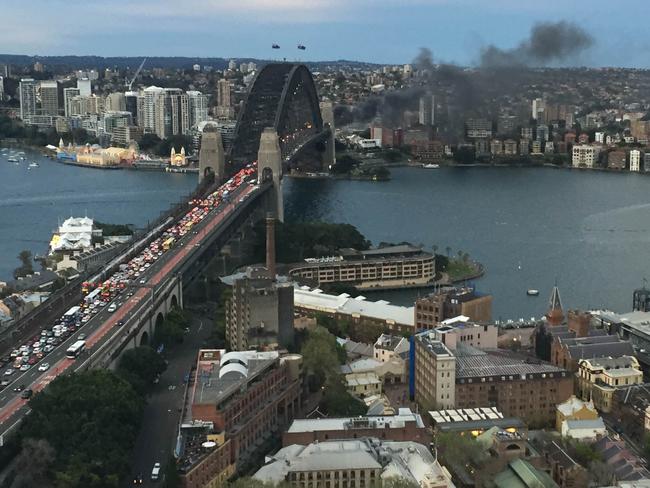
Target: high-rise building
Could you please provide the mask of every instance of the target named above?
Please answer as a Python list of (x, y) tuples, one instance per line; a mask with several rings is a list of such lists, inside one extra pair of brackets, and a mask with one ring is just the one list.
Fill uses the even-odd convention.
[(549, 140), (549, 128), (547, 125), (543, 124), (539, 124), (536, 129), (536, 137), (537, 141), (542, 142)]
[(3, 101), (4, 99), (4, 77), (0, 75), (0, 101)]
[(630, 171), (640, 172), (640, 169), (641, 155), (641, 151), (637, 149), (634, 149), (630, 151)]
[(20, 118), (26, 123), (30, 123), (30, 118), (36, 114), (37, 90), (37, 82), (33, 79), (28, 78), (24, 79), (21, 79), (19, 86), (20, 110)]
[(33, 68), (34, 71), (40, 73), (44, 72), (45, 68), (43, 64), (42, 63), (37, 61), (37, 62), (34, 63)]
[(544, 120), (545, 102), (542, 98), (537, 98), (532, 100), (532, 110), (531, 117), (535, 120), (539, 119)]
[(131, 112), (134, 121), (138, 121), (138, 93), (134, 91), (130, 91), (124, 93), (125, 99), (125, 110)]
[(471, 118), (466, 120), (466, 134), (468, 138), (490, 138), (492, 135), (492, 122), (486, 119), (480, 118)]
[(189, 110), (189, 127), (193, 128), (197, 127), (199, 123), (208, 120), (208, 96), (198, 91), (187, 91)]
[(66, 118), (72, 115), (71, 108), (71, 103), (73, 98), (80, 96), (80, 92), (79, 88), (70, 87), (63, 89), (64, 109), (64, 114)]
[(109, 94), (106, 98), (105, 105), (105, 109), (108, 111), (126, 111), (126, 102), (124, 93), (118, 92)]
[(165, 89), (154, 86), (149, 86), (142, 91), (138, 98), (137, 118), (139, 126), (143, 129), (144, 133), (156, 133), (156, 107), (158, 103), (158, 99), (162, 97)]
[(59, 113), (59, 86), (57, 81), (53, 80), (40, 81), (40, 88), (41, 112), (45, 115), (57, 116)]
[[(176, 88), (169, 88), (165, 90), (165, 118), (164, 135), (158, 135), (162, 138), (167, 138), (173, 135), (179, 135), (189, 133), (189, 111), (188, 96), (183, 90)], [(169, 113), (167, 113), (167, 107), (169, 107)], [(167, 122), (169, 119), (169, 126)]]
[(426, 94), (420, 98), (419, 103), (419, 123), (426, 126), (433, 125), (435, 124), (435, 96), (431, 94)]
[(581, 167), (592, 168), (597, 161), (600, 153), (600, 146), (593, 146), (585, 144), (573, 146), (572, 153), (572, 163), (573, 167)]
[(237, 67), (237, 63), (233, 60), (232, 59), (229, 61), (228, 68), (230, 70), (235, 70)]
[(234, 118), (234, 112), (232, 96), (232, 87), (230, 83), (227, 79), (223, 78), (217, 82), (217, 116), (221, 118)]
[(82, 96), (90, 96), (92, 92), (91, 84), (91, 80), (87, 78), (80, 78), (78, 79), (77, 80), (77, 88), (79, 89), (81, 97)]

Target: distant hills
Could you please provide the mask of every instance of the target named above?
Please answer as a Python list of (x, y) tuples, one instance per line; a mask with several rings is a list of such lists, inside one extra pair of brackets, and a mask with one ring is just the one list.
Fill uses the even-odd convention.
[[(115, 68), (124, 69), (128, 68), (136, 69), (144, 57), (126, 57), (76, 56), (72, 55), (62, 56), (37, 56), (0, 54), (0, 64), (8, 64), (19, 67), (30, 66), (38, 61), (51, 68), (70, 69), (98, 69)], [(174, 57), (147, 57), (146, 69), (156, 68), (173, 69), (191, 69), (194, 64), (202, 66), (210, 66), (216, 69), (223, 69), (227, 67), (230, 59), (234, 59), (237, 63), (252, 62), (262, 65), (272, 61), (252, 58), (189, 57)], [(314, 69), (322, 69), (328, 66), (334, 66), (354, 68), (358, 69), (380, 66), (371, 63), (343, 60), (334, 61), (305, 62), (303, 63)]]

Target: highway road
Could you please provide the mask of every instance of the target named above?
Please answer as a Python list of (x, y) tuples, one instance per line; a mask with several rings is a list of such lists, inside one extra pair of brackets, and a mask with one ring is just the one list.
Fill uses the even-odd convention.
[[(50, 370), (39, 373), (37, 364), (25, 372), (16, 372), (8, 378), (13, 381), (0, 394), (0, 440), (15, 427), (29, 410), (27, 400), (20, 398), (20, 394), (12, 391), (18, 384), (32, 389), (35, 394), (43, 389), (60, 374), (76, 371), (84, 368), (100, 354), (108, 343), (120, 333), (126, 336), (130, 333), (131, 319), (142, 312), (149, 304), (149, 300), (166, 278), (176, 270), (201, 244), (230, 214), (235, 208), (240, 199), (252, 193), (258, 189), (245, 183), (231, 193), (231, 200), (216, 207), (186, 235), (181, 238), (173, 248), (166, 252), (146, 269), (137, 280), (145, 280), (144, 284), (135, 281), (110, 303), (121, 304), (114, 313), (109, 313), (106, 305), (84, 325), (40, 361), (50, 363)], [(68, 347), (77, 340), (80, 334), (86, 334), (86, 350), (76, 360), (66, 358), (65, 353)], [(124, 321), (124, 326), (116, 327), (118, 321)], [(130, 297), (126, 296), (129, 291), (134, 294)]]

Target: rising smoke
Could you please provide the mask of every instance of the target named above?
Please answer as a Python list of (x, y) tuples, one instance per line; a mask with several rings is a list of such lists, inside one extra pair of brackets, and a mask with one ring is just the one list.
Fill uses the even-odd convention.
[(397, 127), (402, 123), (405, 110), (417, 111), (419, 98), (429, 91), (444, 101), (443, 114), (436, 120), (440, 134), (457, 131), (467, 116), (481, 116), (481, 110), (491, 110), (486, 106), (488, 94), (494, 95), (494, 91), (506, 91), (516, 86), (522, 73), (521, 67), (539, 67), (570, 62), (593, 45), (593, 38), (580, 27), (570, 22), (562, 21), (556, 23), (544, 22), (535, 24), (532, 28), (529, 37), (513, 49), (502, 49), (490, 44), (481, 50), (478, 71), (470, 71), (453, 64), (435, 64), (430, 48), (422, 47), (411, 64), (418, 73), (419, 85), (370, 97), (355, 107), (335, 107), (336, 125), (344, 125), (353, 121), (368, 122), (380, 116), (385, 126)]
[(564, 21), (554, 23), (547, 22), (534, 24), (529, 38), (521, 42), (515, 49), (501, 49), (491, 44), (481, 50), (480, 66), (484, 68), (494, 68), (518, 66), (531, 66), (540, 67), (555, 63), (565, 63), (592, 46), (594, 41), (591, 35), (575, 24)]

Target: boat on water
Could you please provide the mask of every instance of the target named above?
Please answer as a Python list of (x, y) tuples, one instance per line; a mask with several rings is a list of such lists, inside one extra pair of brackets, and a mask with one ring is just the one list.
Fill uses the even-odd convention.
[(11, 162), (18, 163), (18, 159), (14, 157), (10, 157), (6, 160), (9, 162)]
[(33, 161), (34, 162), (29, 163), (28, 168), (32, 168), (39, 167), (39, 164), (38, 163)]
[(423, 164), (422, 167), (426, 169), (437, 169), (440, 167), (439, 164), (435, 164), (431, 163), (432, 164)]
[(538, 296), (540, 292), (536, 289), (528, 289), (527, 291), (527, 295), (530, 296)]

